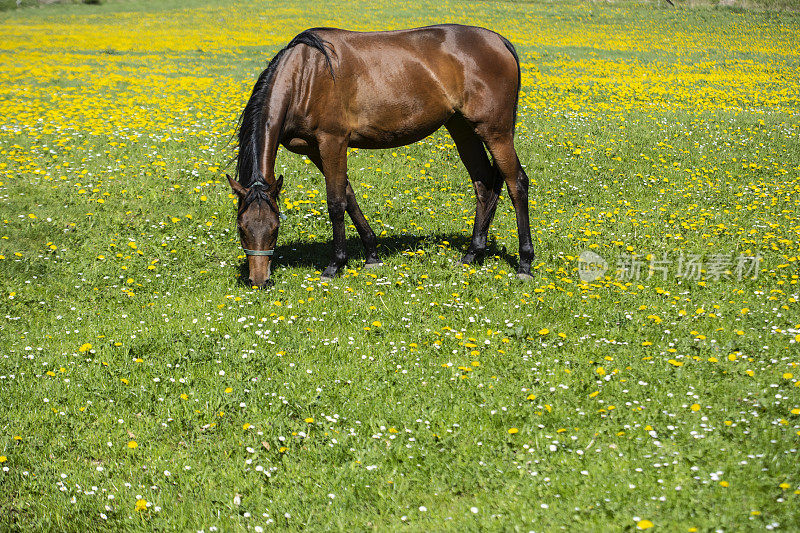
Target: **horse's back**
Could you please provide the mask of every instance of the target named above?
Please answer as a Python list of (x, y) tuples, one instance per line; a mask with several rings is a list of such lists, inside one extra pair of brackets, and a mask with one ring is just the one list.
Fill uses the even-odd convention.
[[(506, 41), (499, 34), (483, 28), (457, 25), (441, 25), (414, 29), (379, 32), (357, 32), (328, 28), (309, 29), (325, 42), (331, 56), (333, 75), (326, 74), (327, 69), (321, 58), (311, 90), (317, 95), (326, 94), (324, 110), (329, 129), (337, 127), (336, 120), (350, 133), (352, 146), (376, 147), (397, 146), (416, 141), (435, 131), (454, 114), (459, 113), (475, 124), (491, 122), (492, 130), (507, 130), (513, 126), (518, 87), (518, 64)], [(304, 112), (313, 111), (314, 98), (307, 98), (312, 107)]]
[[(398, 74), (413, 75), (413, 65), (417, 64), (429, 71), (443, 83), (463, 82), (462, 78), (481, 75), (499, 78), (516, 78), (517, 67), (516, 60), (502, 36), (486, 28), (449, 24), (410, 29), (375, 32), (357, 32), (333, 29), (312, 30), (331, 43), (335, 53), (340, 56), (338, 68), (346, 72), (350, 66), (354, 75), (364, 75), (360, 67), (365, 67), (376, 76)], [(457, 69), (461, 75), (453, 79), (452, 72)]]

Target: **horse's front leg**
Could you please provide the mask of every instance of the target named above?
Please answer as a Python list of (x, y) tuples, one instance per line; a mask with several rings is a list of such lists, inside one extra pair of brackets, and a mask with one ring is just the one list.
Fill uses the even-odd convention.
[(366, 255), (365, 268), (370, 268), (383, 265), (377, 253), (377, 243), (376, 236), (362, 212), (357, 202), (352, 186), (348, 179), (346, 187), (346, 191), (347, 203), (346, 210), (357, 230), (364, 246)]
[(333, 249), (330, 262), (321, 275), (323, 279), (332, 279), (347, 262), (346, 235), (344, 217), (348, 205), (347, 192), (347, 164), (346, 159), (347, 143), (345, 139), (325, 138), (319, 142), (319, 153), (311, 159), (319, 168), (325, 179), (328, 211), (332, 226), (333, 238)]

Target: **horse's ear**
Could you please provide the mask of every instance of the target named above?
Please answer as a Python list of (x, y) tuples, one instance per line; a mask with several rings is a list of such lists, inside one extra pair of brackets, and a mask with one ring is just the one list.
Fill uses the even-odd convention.
[(233, 179), (230, 175), (226, 174), (226, 176), (233, 191), (236, 195), (242, 198), (247, 195), (247, 189), (243, 187), (240, 183)]
[(270, 189), (271, 195), (275, 198), (277, 198), (282, 189), (283, 185), (283, 181), (284, 179), (283, 175), (279, 175), (278, 179), (275, 181), (274, 186)]

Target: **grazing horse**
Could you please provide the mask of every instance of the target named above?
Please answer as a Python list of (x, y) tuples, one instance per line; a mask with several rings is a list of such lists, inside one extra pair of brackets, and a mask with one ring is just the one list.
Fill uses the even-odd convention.
[(250, 284), (261, 287), (269, 283), (273, 253), (280, 223), (279, 198), (284, 176), (276, 178), (274, 168), (279, 144), (294, 153), (306, 155), (324, 175), (329, 213), (333, 231), (333, 253), (322, 279), (334, 277), (347, 262), (344, 213), (351, 217), (366, 251), (366, 267), (380, 266), (375, 235), (358, 204), (347, 175), (347, 147), (378, 149), (407, 145), (423, 139), (444, 125), (450, 134), (473, 183), (477, 200), (471, 243), (461, 261), (468, 265), (485, 252), (488, 232), (504, 181), (516, 213), (519, 248), (518, 277), (528, 279), (533, 257), (528, 210), (528, 178), (520, 163), (513, 142), (520, 83), (519, 59), (512, 44), (499, 34), (482, 28), (458, 25), (440, 25), (415, 29), (380, 32), (356, 32), (326, 28), (309, 29), (296, 36), (272, 60), (260, 76), (240, 118), (238, 136), (237, 181), (227, 176), (238, 201), (237, 227), (249, 264)]

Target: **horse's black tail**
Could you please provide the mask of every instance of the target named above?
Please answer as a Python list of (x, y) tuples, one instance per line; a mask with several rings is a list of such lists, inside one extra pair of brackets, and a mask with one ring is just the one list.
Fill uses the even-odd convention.
[(521, 70), (519, 57), (512, 43), (507, 39), (501, 35), (500, 36), (503, 43), (515, 59), (517, 66), (518, 81), (517, 92), (517, 97), (515, 98), (514, 109), (514, 125), (516, 126), (518, 106), (519, 96), (521, 89)]

